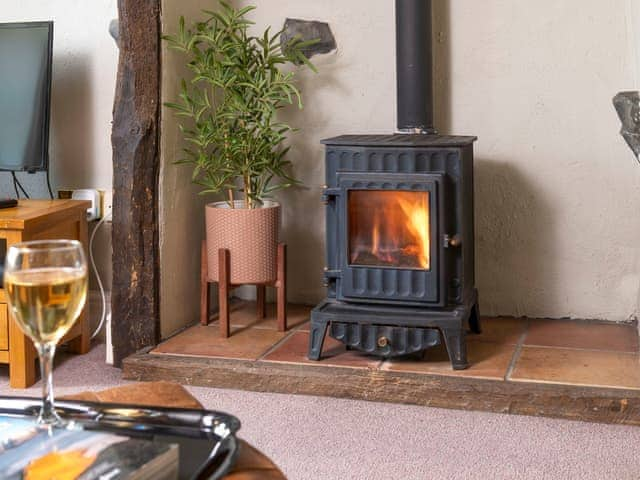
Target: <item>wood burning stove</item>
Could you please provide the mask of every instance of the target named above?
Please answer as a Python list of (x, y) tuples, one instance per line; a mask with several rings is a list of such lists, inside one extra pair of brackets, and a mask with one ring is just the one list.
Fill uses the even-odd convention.
[(397, 0), (398, 123), (401, 133), (390, 135), (346, 135), (324, 140), (326, 148), (326, 185), (322, 194), (326, 207), (326, 266), (324, 274), (328, 297), (312, 311), (308, 358), (319, 360), (326, 331), (349, 347), (372, 354), (390, 357), (418, 352), (440, 343), (442, 335), (454, 369), (467, 368), (465, 333), (468, 325), (472, 331), (480, 332), (477, 293), (474, 284), (473, 171), (473, 144), (477, 137), (437, 135), (432, 125), (430, 58), (431, 46), (431, 2), (423, 0)]

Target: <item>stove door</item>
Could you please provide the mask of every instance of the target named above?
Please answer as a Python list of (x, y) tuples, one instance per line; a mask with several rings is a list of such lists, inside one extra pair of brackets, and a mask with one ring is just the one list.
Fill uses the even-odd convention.
[(337, 287), (338, 299), (348, 301), (359, 301), (413, 305), (431, 304), (435, 306), (444, 305), (443, 285), (444, 251), (442, 236), (441, 212), (444, 205), (444, 176), (440, 174), (346, 173), (338, 173), (338, 203), (339, 243), (342, 247), (338, 249), (340, 270)]

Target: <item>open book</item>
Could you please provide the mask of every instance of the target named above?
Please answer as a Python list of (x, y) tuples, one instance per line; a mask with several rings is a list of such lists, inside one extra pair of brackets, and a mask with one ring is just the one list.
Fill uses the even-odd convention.
[(178, 445), (135, 438), (110, 433), (94, 431), (86, 431), (79, 428), (46, 430), (36, 426), (34, 422), (23, 418), (0, 415), (0, 479), (59, 480), (173, 480), (178, 478)]

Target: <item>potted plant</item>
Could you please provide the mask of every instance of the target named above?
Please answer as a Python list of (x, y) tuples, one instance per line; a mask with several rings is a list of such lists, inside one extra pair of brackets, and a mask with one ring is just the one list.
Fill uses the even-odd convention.
[(268, 27), (261, 36), (250, 36), (249, 27), (254, 23), (246, 18), (253, 6), (236, 9), (221, 0), (219, 12), (205, 11), (206, 18), (186, 29), (184, 19), (180, 17), (178, 35), (163, 37), (172, 48), (185, 53), (188, 59), (187, 65), (194, 75), (190, 81), (182, 80), (178, 103), (165, 104), (186, 120), (179, 125), (189, 147), (184, 150), (186, 157), (178, 162), (193, 165), (193, 181), (203, 187), (201, 194), (220, 194), (224, 200), (206, 204), (206, 237), (208, 257), (208, 277), (214, 282), (218, 277), (217, 253), (220, 248), (229, 249), (231, 261), (231, 284), (272, 282), (276, 275), (276, 256), (281, 217), (281, 206), (270, 199), (273, 193), (298, 183), (289, 172), (290, 162), (286, 157), (289, 147), (283, 146), (287, 135), (293, 128), (277, 119), (277, 111), (293, 103), (302, 108), (300, 91), (295, 86), (295, 69), (283, 69), (288, 64), (304, 65), (316, 71), (301, 50), (311, 43), (295, 39), (281, 46), (281, 31), (272, 35)]

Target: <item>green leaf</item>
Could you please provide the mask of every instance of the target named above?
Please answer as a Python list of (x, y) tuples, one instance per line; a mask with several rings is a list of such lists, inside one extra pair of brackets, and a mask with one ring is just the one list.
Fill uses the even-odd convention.
[(193, 183), (202, 187), (202, 194), (218, 193), (228, 189), (238, 192), (244, 192), (256, 206), (273, 192), (299, 184), (290, 174), (290, 146), (284, 146), (286, 135), (296, 130), (277, 120), (278, 111), (295, 102), (302, 108), (301, 95), (295, 83), (295, 75), (284, 65), (298, 63), (316, 71), (300, 49), (313, 44), (295, 39), (283, 50), (280, 44), (282, 31), (273, 34), (268, 27), (259, 35), (250, 35), (248, 28), (254, 23), (245, 16), (256, 8), (250, 6), (235, 10), (228, 1), (222, 0), (218, 11), (204, 10), (205, 19), (194, 22), (187, 30), (183, 19), (179, 21), (178, 34), (163, 36), (169, 47), (184, 52), (186, 65), (193, 75), (188, 80), (184, 79), (180, 83), (179, 101), (164, 103), (165, 107), (173, 110), (174, 114), (184, 119), (179, 126), (185, 143), (191, 146), (184, 149), (184, 156), (175, 163), (190, 164)]

